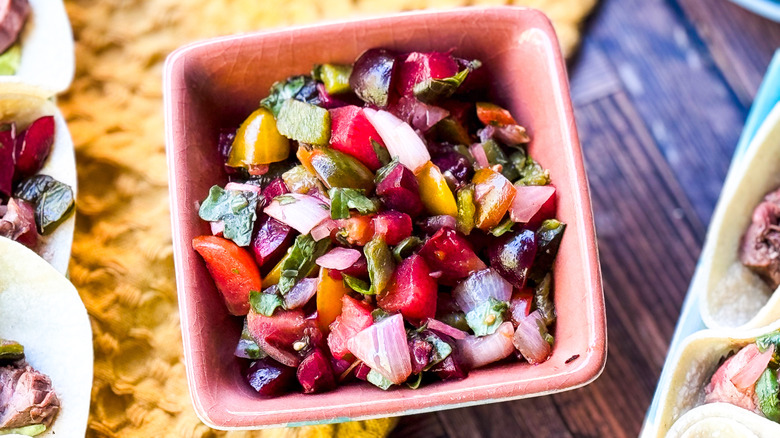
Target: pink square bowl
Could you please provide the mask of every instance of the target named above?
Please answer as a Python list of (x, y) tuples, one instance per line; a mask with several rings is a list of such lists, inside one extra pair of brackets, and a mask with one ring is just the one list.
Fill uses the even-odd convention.
[[(606, 332), (602, 285), (588, 187), (572, 111), (565, 67), (550, 20), (538, 11), (523, 8), (499, 7), (432, 11), (284, 29), (212, 39), (182, 47), (168, 57), (164, 75), (166, 134), (176, 271), (185, 360), (191, 396), (198, 416), (209, 426), (219, 429), (238, 429), (302, 425), (410, 414), (548, 394), (584, 386), (599, 376), (606, 360)], [(196, 203), (205, 198), (211, 185), (226, 183), (216, 146), (220, 126), (236, 126), (256, 107), (274, 81), (309, 72), (313, 64), (326, 62), (351, 63), (364, 49), (382, 47), (405, 51), (443, 51), (454, 49), (458, 56), (481, 59), (494, 81), (492, 99), (507, 107), (531, 133), (530, 153), (548, 169), (558, 190), (558, 217), (568, 225), (554, 269), (555, 303), (558, 315), (552, 358), (537, 367), (518, 362), (496, 365), (474, 371), (464, 380), (431, 384), (416, 390), (401, 388), (385, 391), (364, 383), (344, 386), (332, 392), (314, 395), (293, 394), (273, 399), (260, 399), (245, 381), (233, 352), (241, 330), (241, 319), (229, 315), (200, 257), (190, 248), (193, 237), (210, 233), (208, 225), (198, 218)]]

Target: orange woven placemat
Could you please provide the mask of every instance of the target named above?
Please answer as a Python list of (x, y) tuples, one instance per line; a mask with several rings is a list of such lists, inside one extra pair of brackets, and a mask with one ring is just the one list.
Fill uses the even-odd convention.
[[(386, 0), (344, 1), (291, 0), (283, 2), (264, 0), (70, 0), (65, 2), (74, 29), (77, 69), (73, 86), (58, 101), (68, 122), (76, 148), (79, 182), (76, 233), (70, 272), (90, 314), (94, 333), (95, 371), (88, 437), (333, 437), (383, 437), (394, 427), (394, 419), (248, 432), (217, 432), (199, 422), (191, 407), (182, 358), (171, 243), (162, 107), (161, 72), (164, 59), (173, 49), (195, 39), (278, 26), (420, 8), (460, 6), (468, 4), (500, 4), (504, 2), (471, 2), (452, 0)], [(578, 40), (578, 25), (597, 0), (530, 0), (513, 2), (541, 8), (552, 17), (565, 51), (570, 53)]]

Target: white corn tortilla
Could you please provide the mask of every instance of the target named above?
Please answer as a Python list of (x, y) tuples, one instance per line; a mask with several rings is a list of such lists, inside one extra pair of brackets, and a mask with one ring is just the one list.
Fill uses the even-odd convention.
[(749, 147), (748, 152), (729, 174), (711, 222), (701, 262), (706, 278), (703, 290), (693, 291), (701, 294), (700, 307), (703, 321), (709, 328), (728, 327), (752, 328), (765, 326), (780, 319), (780, 294), (773, 291), (754, 273), (741, 265), (738, 254), (741, 238), (751, 222), (753, 210), (763, 199), (766, 194), (780, 187), (780, 103), (769, 115)]
[(24, 346), (26, 359), (32, 367), (50, 377), (62, 406), (50, 429), (37, 437), (81, 437), (85, 435), (89, 412), (91, 389), (93, 377), (93, 355), (91, 327), (86, 310), (75, 288), (66, 278), (30, 250), (20, 244), (5, 238), (0, 238), (0, 338), (17, 341)]
[[(708, 412), (719, 403), (704, 405), (705, 387), (721, 363), (721, 359), (749, 344), (754, 342), (757, 337), (774, 331), (780, 328), (780, 322), (770, 327), (735, 332), (731, 329), (705, 330), (692, 335), (686, 339), (671, 363), (676, 364), (672, 369), (667, 380), (658, 384), (661, 386), (660, 401), (656, 424), (649, 426), (654, 431), (645, 436), (666, 437), (668, 431), (675, 430), (679, 434), (670, 436), (681, 437), (686, 427), (676, 425), (683, 418), (687, 418), (689, 422), (693, 416)], [(776, 437), (780, 436), (780, 425), (749, 411), (730, 405), (729, 413), (736, 409), (741, 415), (738, 420), (744, 424), (752, 424), (764, 420), (777, 427)], [(694, 409), (700, 414), (685, 416)], [(726, 418), (735, 419), (733, 415), (722, 415)], [(699, 409), (703, 405), (707, 409)]]
[(0, 83), (22, 83), (36, 86), (35, 91), (40, 97), (47, 98), (66, 90), (71, 84), (75, 69), (74, 41), (69, 20), (62, 0), (29, 0), (31, 11), (20, 36), (21, 50), (21, 62), (15, 75), (0, 76)]
[(777, 438), (780, 434), (780, 424), (754, 414), (748, 411), (726, 403), (714, 403), (694, 408), (683, 415), (673, 426), (666, 435), (666, 438), (712, 438), (716, 437), (743, 438)]
[[(52, 101), (37, 96), (33, 87), (25, 86), (18, 84), (0, 82), (0, 123), (16, 121), (18, 133), (39, 117), (46, 115), (55, 115), (55, 139), (51, 153), (39, 174), (48, 175), (72, 187), (75, 197), (77, 190), (77, 181), (73, 143), (64, 118)], [(75, 222), (75, 210), (67, 219), (62, 223), (48, 236), (43, 236), (36, 251), (62, 274), (66, 274), (71, 251)]]

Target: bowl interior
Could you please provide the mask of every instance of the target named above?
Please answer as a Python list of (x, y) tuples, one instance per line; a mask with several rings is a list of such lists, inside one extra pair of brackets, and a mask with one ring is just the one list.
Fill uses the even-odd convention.
[[(175, 254), (185, 357), (192, 395), (199, 416), (212, 427), (234, 428), (342, 420), (403, 414), (548, 393), (584, 385), (600, 374), (605, 358), (606, 341), (603, 298), (588, 190), (570, 104), (565, 69), (549, 19), (537, 11), (518, 8), (486, 8), (404, 14), (396, 16), (297, 28), (212, 40), (182, 48), (170, 57), (166, 71), (166, 111)], [(453, 50), (460, 57), (481, 59), (494, 80), (493, 99), (509, 108), (531, 134), (530, 153), (550, 171), (558, 193), (558, 217), (568, 224), (554, 270), (556, 307), (558, 315), (552, 359), (536, 367), (521, 363), (508, 363), (473, 371), (466, 380), (432, 384), (417, 390), (396, 389), (385, 392), (366, 384), (348, 385), (330, 393), (311, 395), (294, 394), (269, 400), (259, 399), (245, 382), (238, 362), (232, 354), (241, 329), (241, 320), (229, 316), (202, 261), (190, 247), (192, 237), (209, 233), (208, 225), (198, 218), (196, 203), (205, 197), (211, 185), (225, 183), (216, 146), (220, 127), (237, 126), (267, 93), (272, 83), (293, 74), (308, 74), (313, 64), (327, 62), (351, 63), (364, 50), (375, 46), (405, 51)]]

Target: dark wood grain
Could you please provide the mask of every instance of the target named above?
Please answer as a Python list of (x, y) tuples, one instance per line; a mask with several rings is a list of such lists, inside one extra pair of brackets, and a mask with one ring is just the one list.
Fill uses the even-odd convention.
[(393, 437), (636, 437), (650, 402), (717, 197), (750, 104), (775, 48), (780, 46), (780, 25), (749, 13), (724, 0), (605, 0), (590, 21), (584, 43), (575, 63), (570, 68), (573, 100), (590, 182), (603, 273), (609, 336), (609, 359), (600, 379), (585, 388), (545, 397), (440, 412), (403, 418)]

